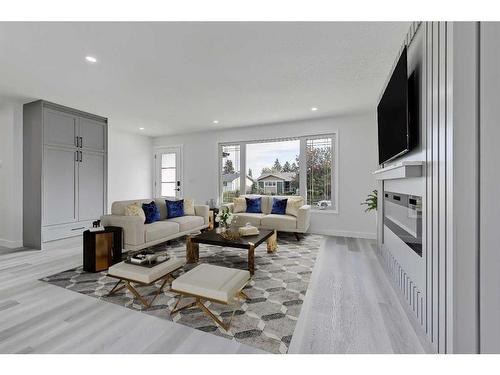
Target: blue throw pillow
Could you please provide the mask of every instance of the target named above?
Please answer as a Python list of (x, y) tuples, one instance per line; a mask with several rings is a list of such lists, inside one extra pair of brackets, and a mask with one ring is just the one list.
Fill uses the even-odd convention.
[(257, 198), (246, 198), (246, 212), (249, 213), (261, 213), (261, 197)]
[(168, 200), (166, 200), (167, 213), (167, 217), (168, 219), (173, 218), (184, 216), (184, 203), (183, 199), (174, 201)]
[(287, 198), (282, 199), (278, 198), (273, 198), (273, 202), (271, 214), (275, 214), (284, 215), (286, 214)]
[(152, 203), (146, 203), (142, 204), (142, 208), (145, 214), (146, 219), (144, 223), (149, 224), (160, 220), (160, 212), (154, 201), (150, 202)]

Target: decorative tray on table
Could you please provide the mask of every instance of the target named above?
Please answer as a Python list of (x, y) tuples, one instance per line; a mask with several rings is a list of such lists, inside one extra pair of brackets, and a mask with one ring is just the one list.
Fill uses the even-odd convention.
[(167, 255), (166, 251), (159, 252), (155, 252), (150, 250), (144, 250), (129, 255), (124, 262), (126, 263), (148, 268), (152, 268), (153, 267), (169, 260), (170, 256)]

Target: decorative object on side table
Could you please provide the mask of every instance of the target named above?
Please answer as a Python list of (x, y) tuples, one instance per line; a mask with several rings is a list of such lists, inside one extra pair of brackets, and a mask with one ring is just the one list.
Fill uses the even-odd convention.
[(104, 227), (102, 226), (101, 225), (101, 221), (99, 220), (97, 220), (92, 222), (92, 227), (88, 230), (92, 232), (97, 232), (104, 231)]
[(219, 200), (217, 199), (212, 198), (207, 201), (207, 205), (208, 205), (210, 210), (217, 209), (219, 205)]
[(83, 232), (83, 269), (87, 272), (97, 272), (106, 270), (111, 266), (121, 261), (122, 253), (122, 228), (120, 227), (108, 226), (99, 231), (93, 231), (87, 230)]
[(219, 211), (215, 218), (215, 222), (219, 223), (220, 232), (225, 232), (226, 230), (231, 224), (233, 220), (234, 216), (229, 210), (228, 208), (224, 208), (220, 210)]

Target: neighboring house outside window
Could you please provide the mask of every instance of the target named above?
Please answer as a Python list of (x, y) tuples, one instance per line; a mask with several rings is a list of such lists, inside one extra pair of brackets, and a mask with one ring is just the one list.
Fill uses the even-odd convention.
[(268, 195), (294, 195), (298, 192), (290, 187), (292, 186), (291, 182), (296, 178), (296, 173), (290, 172), (273, 172), (271, 173), (265, 173), (258, 177), (257, 179), (259, 187), (262, 193)]
[[(239, 190), (240, 186), (240, 174), (238, 173), (232, 173), (228, 174), (224, 174), (222, 175), (223, 187), (223, 192), (233, 192)], [(249, 189), (255, 181), (249, 176), (246, 176), (246, 185)]]

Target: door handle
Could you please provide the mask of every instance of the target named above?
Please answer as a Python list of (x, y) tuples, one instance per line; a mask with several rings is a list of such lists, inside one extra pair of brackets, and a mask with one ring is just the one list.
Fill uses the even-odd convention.
[(78, 162), (79, 162), (79, 151), (75, 151), (75, 161)]
[(79, 137), (77, 136), (75, 136), (75, 147), (79, 147)]
[(82, 148), (83, 146), (83, 137), (80, 136), (79, 138), (80, 140), (79, 147)]
[(82, 151), (79, 151), (79, 162), (82, 162), (83, 161), (82, 156)]

